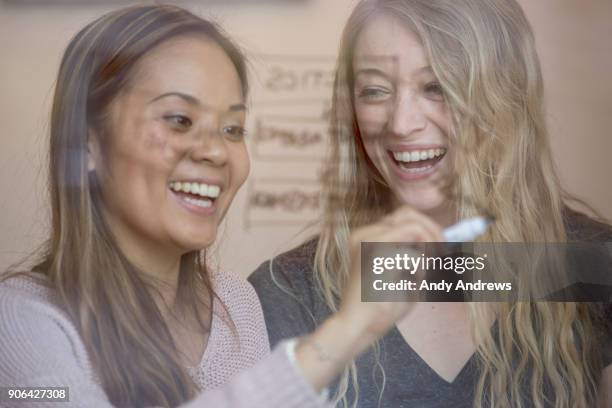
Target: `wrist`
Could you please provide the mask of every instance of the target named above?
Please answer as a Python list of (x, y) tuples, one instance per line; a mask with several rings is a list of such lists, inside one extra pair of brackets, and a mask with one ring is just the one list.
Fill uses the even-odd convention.
[(366, 348), (385, 334), (391, 327), (388, 321), (380, 316), (373, 315), (370, 310), (356, 311), (341, 311), (328, 320), (334, 320), (343, 336), (347, 336), (352, 340), (365, 344), (364, 348)]
[(340, 357), (350, 360), (356, 357), (368, 348), (379, 336), (373, 333), (368, 324), (364, 324), (361, 319), (356, 319), (350, 314), (337, 313), (327, 319), (321, 327), (326, 329), (332, 334), (335, 341), (333, 344), (337, 344), (341, 352)]
[(332, 382), (348, 363), (364, 351), (376, 338), (368, 335), (367, 331), (353, 324), (350, 319), (335, 315), (325, 321), (322, 325), (309, 335), (302, 337), (298, 342), (295, 349), (296, 360), (308, 380), (316, 390), (320, 390)]

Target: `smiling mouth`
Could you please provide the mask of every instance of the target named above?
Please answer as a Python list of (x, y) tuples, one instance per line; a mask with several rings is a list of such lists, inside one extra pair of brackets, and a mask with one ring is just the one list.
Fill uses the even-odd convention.
[(410, 174), (415, 174), (427, 172), (429, 170), (442, 160), (448, 150), (444, 148), (431, 148), (433, 149), (428, 149), (405, 151), (388, 151), (390, 157), (399, 168)]
[(219, 197), (221, 190), (220, 186), (216, 185), (192, 182), (187, 182), (173, 181), (169, 183), (169, 188), (182, 200), (191, 205), (202, 208), (211, 208), (218, 197)]

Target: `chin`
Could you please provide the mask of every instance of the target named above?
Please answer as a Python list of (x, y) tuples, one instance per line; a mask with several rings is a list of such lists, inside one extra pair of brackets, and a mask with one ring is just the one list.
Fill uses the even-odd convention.
[(216, 232), (204, 235), (201, 230), (193, 234), (187, 236), (183, 235), (177, 237), (176, 241), (181, 248), (184, 252), (199, 251), (203, 250), (212, 245), (216, 238)]

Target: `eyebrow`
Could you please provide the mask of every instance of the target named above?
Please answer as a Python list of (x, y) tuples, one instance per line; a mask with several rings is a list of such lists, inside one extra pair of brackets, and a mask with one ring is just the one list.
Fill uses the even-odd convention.
[(200, 100), (195, 97), (191, 95), (179, 92), (169, 92), (159, 95), (152, 99), (149, 103), (152, 103), (164, 98), (173, 96), (178, 97), (193, 105), (200, 105)]
[(423, 73), (425, 72), (429, 73), (433, 73), (433, 70), (431, 66), (429, 65), (425, 66), (424, 66), (415, 70), (414, 73), (417, 74)]
[(371, 75), (380, 76), (385, 78), (389, 78), (389, 75), (384, 71), (380, 69), (376, 68), (362, 68), (364, 69), (360, 69), (355, 72), (355, 77), (356, 77), (360, 75)]
[[(168, 92), (155, 97), (148, 103), (153, 103), (163, 98), (170, 97), (175, 96), (173, 97), (178, 97), (184, 100), (188, 103), (192, 105), (196, 105), (200, 106), (203, 105), (199, 99), (192, 95), (180, 92)], [(242, 103), (233, 104), (229, 106), (228, 111), (235, 112), (242, 112), (247, 110), (246, 104), (241, 102)]]
[[(358, 70), (355, 74), (355, 78), (359, 75), (374, 75), (381, 76), (385, 78), (389, 78), (389, 75), (384, 71), (378, 68), (364, 68)], [(423, 73), (433, 73), (433, 70), (431, 66), (427, 65), (414, 70), (413, 74), (416, 75)]]
[(240, 103), (231, 105), (230, 106), (228, 110), (232, 112), (243, 112), (247, 110), (246, 104), (244, 103)]

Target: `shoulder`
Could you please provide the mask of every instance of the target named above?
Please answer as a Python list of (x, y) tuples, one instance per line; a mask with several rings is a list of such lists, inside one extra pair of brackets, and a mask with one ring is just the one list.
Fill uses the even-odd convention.
[(60, 306), (55, 292), (48, 284), (46, 277), (35, 273), (27, 272), (23, 272), (7, 278), (0, 282), (0, 298), (3, 307), (0, 310), (0, 319), (6, 324), (9, 320), (18, 319), (27, 325), (29, 319), (37, 320), (44, 317), (51, 318), (55, 321), (67, 325), (72, 325), (67, 316)]
[(0, 283), (0, 345), (0, 384), (19, 383), (28, 384), (40, 376), (47, 376), (56, 371), (61, 372), (61, 377), (72, 383), (93, 382), (95, 377), (90, 365), (85, 347), (76, 328), (64, 311), (58, 306), (54, 292), (46, 284), (46, 280), (28, 275), (14, 276)]
[(304, 335), (312, 331), (331, 313), (319, 292), (313, 278), (313, 264), (318, 240), (313, 239), (289, 251), (275, 257), (265, 262), (250, 275), (249, 280), (253, 285), (261, 301), (268, 332), (270, 343), (273, 347), (283, 339)]
[(315, 254), (317, 245), (317, 239), (312, 239), (291, 250), (274, 257), (263, 263), (250, 275), (248, 279), (261, 297), (261, 293), (278, 290), (284, 288), (294, 292), (301, 293), (305, 291), (310, 291), (313, 287), (313, 273), (312, 275)]
[[(214, 291), (218, 301), (216, 310), (220, 313), (221, 321), (227, 321), (237, 333), (242, 346), (248, 346), (249, 352), (255, 353), (257, 359), (263, 357), (269, 350), (264, 318), (258, 296), (249, 282), (244, 278), (235, 273), (219, 271), (211, 274), (211, 279)], [(228, 334), (234, 330), (229, 329)]]
[(211, 281), (214, 290), (217, 296), (230, 305), (239, 306), (252, 305), (259, 305), (257, 296), (252, 286), (246, 279), (235, 273), (224, 271), (211, 272)]
[(256, 328), (260, 326), (265, 328), (261, 306), (259, 299), (252, 285), (244, 278), (234, 273), (218, 271), (211, 274), (211, 280), (214, 292), (222, 307), (218, 310), (224, 310), (238, 330)]
[[(77, 331), (69, 317), (60, 306), (54, 290), (48, 286), (46, 278), (29, 273), (8, 278), (0, 283), (0, 320), (2, 325), (15, 325), (16, 330), (39, 332), (43, 328), (59, 327), (63, 336), (69, 336), (71, 341), (79, 338)], [(8, 334), (3, 330), (2, 335)]]
[(604, 222), (595, 220), (584, 214), (575, 210), (566, 207), (564, 211), (564, 221), (567, 233), (568, 240), (573, 241), (600, 242), (612, 242), (612, 226)]
[(10, 294), (17, 299), (23, 299), (36, 300), (53, 304), (57, 301), (54, 290), (50, 287), (46, 276), (38, 273), (25, 272), (19, 272), (5, 276), (0, 275), (0, 292), (6, 296)]
[(203, 390), (209, 390), (222, 386), (240, 371), (252, 366), (269, 354), (269, 346), (263, 314), (255, 291), (245, 279), (236, 274), (222, 271), (211, 271), (210, 276), (213, 290), (215, 294), (211, 326), (207, 345), (198, 368), (190, 372), (196, 383)]
[[(595, 220), (584, 214), (572, 209), (566, 207), (564, 213), (564, 219), (567, 232), (568, 240), (573, 241), (596, 243), (612, 242), (612, 226), (608, 225), (607, 223)], [(590, 305), (596, 314), (603, 318), (604, 331), (606, 334), (603, 341), (603, 358), (606, 364), (612, 364), (612, 303), (606, 302), (598, 302)], [(591, 258), (591, 262), (601, 268), (608, 268), (603, 270), (610, 270), (612, 260), (606, 247), (601, 247), (595, 246), (592, 250), (597, 250)], [(598, 268), (590, 268), (594, 271)]]

